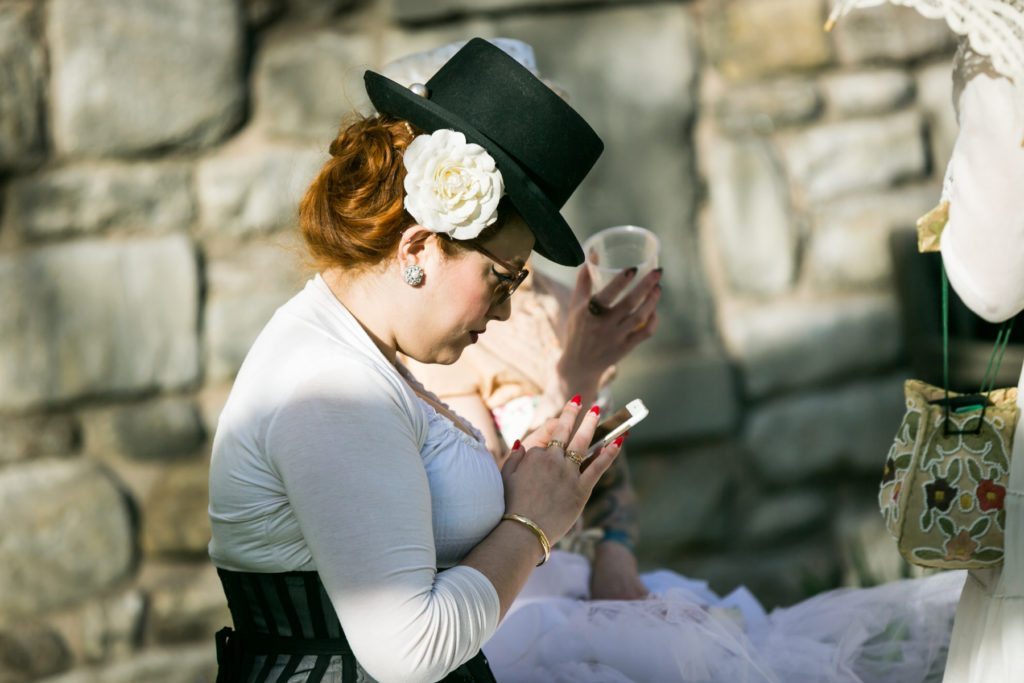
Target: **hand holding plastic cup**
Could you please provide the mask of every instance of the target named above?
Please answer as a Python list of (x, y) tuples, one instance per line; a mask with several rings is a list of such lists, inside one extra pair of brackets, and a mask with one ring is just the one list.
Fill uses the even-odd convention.
[(627, 268), (636, 267), (637, 273), (614, 301), (605, 305), (612, 306), (616, 303), (641, 281), (645, 275), (658, 267), (658, 259), (660, 248), (660, 241), (654, 233), (644, 228), (631, 225), (623, 225), (601, 230), (586, 240), (583, 245), (587, 266), (592, 282), (592, 293), (598, 293), (608, 285), (614, 277)]

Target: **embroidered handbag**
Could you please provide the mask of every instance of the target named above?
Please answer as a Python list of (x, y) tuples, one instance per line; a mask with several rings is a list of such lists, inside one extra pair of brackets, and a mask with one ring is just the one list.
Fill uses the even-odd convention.
[(941, 569), (971, 569), (1001, 565), (1005, 524), (1004, 500), (1009, 473), (1013, 436), (1019, 414), (1016, 388), (996, 389), (986, 388), (996, 375), (1012, 329), (1012, 319), (1001, 327), (981, 388), (977, 394), (959, 394), (949, 391), (948, 314), (948, 282), (943, 270), (944, 387), (936, 387), (919, 380), (907, 380), (904, 388), (907, 410), (886, 460), (878, 498), (881, 511), (903, 557), (912, 564)]

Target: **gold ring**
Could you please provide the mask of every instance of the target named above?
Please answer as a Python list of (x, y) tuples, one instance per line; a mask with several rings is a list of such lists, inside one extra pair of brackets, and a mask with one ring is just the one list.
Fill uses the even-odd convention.
[(572, 461), (572, 462), (578, 466), (581, 466), (584, 460), (583, 455), (576, 451), (571, 449), (565, 451), (565, 457)]
[(556, 439), (552, 439), (547, 443), (546, 448), (556, 447), (564, 451), (566, 448), (565, 442)]

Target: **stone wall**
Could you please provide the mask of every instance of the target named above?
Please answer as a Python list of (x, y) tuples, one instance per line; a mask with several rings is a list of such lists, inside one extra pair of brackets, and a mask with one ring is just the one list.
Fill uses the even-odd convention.
[(216, 575), (206, 560), (206, 466), (217, 414), (248, 346), (272, 311), (309, 276), (293, 229), (296, 203), (345, 112), (366, 108), (360, 73), (399, 55), (471, 35), (515, 37), (533, 43), (544, 74), (561, 84), (607, 142), (607, 152), (564, 212), (583, 236), (619, 222), (646, 225), (660, 233), (666, 271), (663, 332), (624, 365), (617, 395), (644, 397), (654, 413), (631, 439), (631, 461), (643, 503), (641, 559), (646, 567), (667, 566), (708, 580), (720, 591), (744, 582), (769, 604), (788, 603), (830, 586), (892, 578), (902, 571), (879, 525), (873, 502), (878, 471), (901, 409), (902, 352), (886, 247), (889, 231), (908, 226), (933, 203), (956, 128), (949, 104), (951, 39), (945, 28), (907, 11), (884, 8), (849, 16), (832, 35), (821, 32), (827, 0), (695, 0), (688, 2), (541, 0), (91, 0), (0, 0), (0, 466), (0, 682), (212, 681), (212, 633), (228, 621)]

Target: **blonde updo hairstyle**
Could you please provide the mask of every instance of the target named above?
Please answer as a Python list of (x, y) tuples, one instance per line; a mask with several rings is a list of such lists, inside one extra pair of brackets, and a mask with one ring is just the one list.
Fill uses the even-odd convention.
[[(332, 267), (354, 270), (368, 269), (380, 264), (395, 253), (403, 232), (416, 221), (404, 208), (404, 179), (406, 174), (402, 155), (419, 131), (404, 120), (388, 115), (375, 115), (357, 119), (342, 126), (329, 148), (331, 157), (323, 166), (307, 190), (299, 206), (299, 227), (315, 267), (319, 270)], [(484, 239), (503, 224), (512, 206), (504, 198), (499, 207), (499, 219), (478, 237)], [(438, 239), (445, 255), (453, 256), (463, 249), (456, 240)]]

